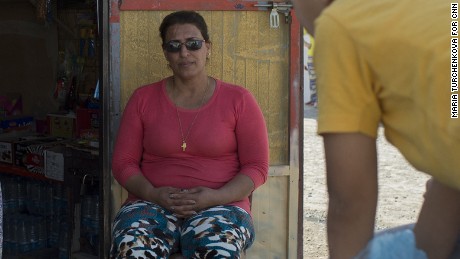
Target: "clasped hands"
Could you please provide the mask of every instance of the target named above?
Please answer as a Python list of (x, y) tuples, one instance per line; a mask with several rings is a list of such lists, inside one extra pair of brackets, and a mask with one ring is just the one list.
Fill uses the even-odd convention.
[(212, 189), (205, 187), (196, 187), (188, 189), (184, 189), (169, 187), (161, 187), (156, 189), (156, 197), (155, 202), (164, 208), (174, 213), (177, 217), (182, 218), (187, 218), (197, 214), (197, 212), (209, 207), (217, 205), (218, 203), (216, 199), (217, 195), (217, 190)]

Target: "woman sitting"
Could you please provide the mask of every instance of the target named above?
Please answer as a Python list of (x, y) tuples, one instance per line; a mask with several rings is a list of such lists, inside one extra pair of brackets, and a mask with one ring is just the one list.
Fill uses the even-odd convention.
[(159, 28), (162, 41), (163, 52), (173, 75), (158, 82), (141, 87), (134, 91), (125, 108), (114, 149), (112, 165), (113, 176), (130, 194), (118, 213), (113, 224), (113, 242), (111, 252), (111, 258), (168, 258), (180, 252), (184, 258), (240, 258), (241, 254), (253, 244), (254, 230), (250, 209), (249, 195), (266, 181), (268, 170), (268, 139), (266, 125), (261, 111), (253, 95), (243, 87), (230, 84), (208, 76), (205, 66), (210, 54), (211, 46), (206, 23), (201, 15), (192, 11), (179, 11), (166, 16)]

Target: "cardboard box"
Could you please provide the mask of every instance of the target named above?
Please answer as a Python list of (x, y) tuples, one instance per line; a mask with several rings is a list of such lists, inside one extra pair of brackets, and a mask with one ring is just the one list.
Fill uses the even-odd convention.
[(12, 157), (11, 162), (7, 161), (2, 161), (9, 164), (23, 166), (21, 160), (22, 155), (26, 152), (26, 145), (33, 143), (39, 143), (38, 140), (46, 138), (50, 138), (43, 135), (36, 135), (34, 134), (30, 135), (26, 135), (18, 137), (11, 137), (6, 134), (2, 134), (9, 137), (0, 137), (0, 145), (3, 146), (3, 150), (10, 151), (12, 152)]
[(35, 131), (35, 127), (34, 118), (31, 116), (9, 116), (2, 119), (0, 119), (0, 133), (7, 133), (15, 131), (22, 132), (29, 132), (31, 133)]
[(23, 159), (24, 164), (26, 168), (29, 172), (41, 174), (45, 175), (45, 151), (50, 148), (57, 146), (62, 145), (63, 141), (54, 141), (56, 142), (41, 143), (34, 145), (32, 145), (28, 146), (27, 150), (27, 154), (25, 155), (25, 159)]
[(36, 138), (30, 139), (22, 141), (15, 143), (14, 147), (15, 153), (14, 157), (15, 165), (17, 166), (26, 168), (27, 170), (31, 172), (40, 174), (44, 174), (44, 151), (49, 148), (60, 145), (65, 141), (61, 138), (49, 137), (38, 137)]
[(48, 114), (49, 127), (50, 131), (50, 135), (56, 137), (70, 138), (74, 138), (75, 136), (75, 119), (76, 119), (74, 114), (61, 115), (57, 114)]
[(14, 165), (15, 163), (15, 145), (20, 142), (27, 140), (33, 139), (37, 139), (39, 137), (31, 136), (25, 136), (23, 137), (0, 137), (0, 162), (1, 162)]
[(10, 164), (14, 164), (14, 144), (20, 141), (20, 138), (0, 138), (0, 162)]
[[(74, 184), (70, 182), (74, 176), (80, 177), (80, 179), (86, 175), (92, 175), (98, 177), (99, 175), (99, 156), (88, 151), (76, 149), (70, 146), (59, 145), (46, 149), (44, 152), (45, 177), (56, 180), (69, 182), (67, 184)], [(72, 174), (70, 178), (68, 174)], [(69, 142), (65, 144), (71, 143)]]
[(23, 140), (25, 141), (21, 141), (14, 144), (14, 153), (15, 151), (14, 158), (14, 165), (21, 167), (26, 167), (25, 159), (28, 152), (27, 150), (28, 146), (43, 143), (38, 140)]
[(66, 158), (65, 160), (67, 149), (63, 146), (56, 146), (45, 150), (44, 161), (45, 177), (56, 180), (60, 181), (64, 181), (65, 174), (66, 168)]

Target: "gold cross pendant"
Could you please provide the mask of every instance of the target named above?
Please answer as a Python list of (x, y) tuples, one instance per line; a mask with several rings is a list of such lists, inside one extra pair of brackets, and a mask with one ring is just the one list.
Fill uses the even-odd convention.
[(183, 151), (185, 151), (185, 150), (187, 146), (186, 142), (184, 141), (183, 141), (181, 146)]

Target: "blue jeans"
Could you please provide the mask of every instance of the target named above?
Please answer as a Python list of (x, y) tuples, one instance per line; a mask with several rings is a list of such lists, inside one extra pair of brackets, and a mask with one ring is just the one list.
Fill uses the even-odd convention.
[[(389, 259), (405, 258), (416, 259), (426, 259), (427, 257), (424, 252), (416, 248), (415, 242), (415, 238), (412, 231), (415, 225), (416, 224), (408, 224), (402, 226), (380, 231), (375, 234), (373, 239), (369, 242), (367, 246), (355, 259), (378, 259), (382, 258)], [(449, 259), (456, 259), (460, 258), (460, 235), (457, 241), (457, 243), (453, 252)]]

